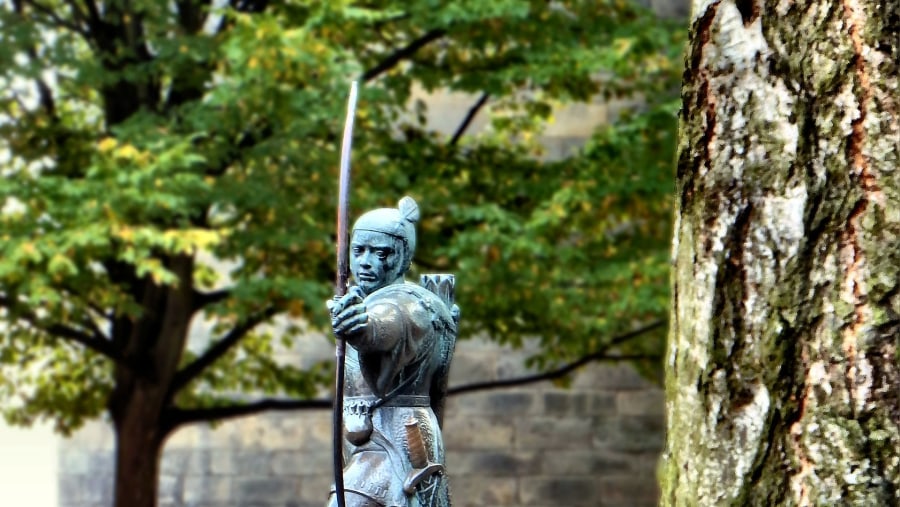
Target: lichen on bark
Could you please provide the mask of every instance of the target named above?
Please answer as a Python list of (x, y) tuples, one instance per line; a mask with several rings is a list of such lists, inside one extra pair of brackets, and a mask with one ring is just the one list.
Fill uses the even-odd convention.
[(673, 302), (667, 366), (668, 441), (662, 468), (663, 505), (900, 505), (900, 412), (898, 342), (900, 336), (900, 109), (897, 104), (900, 49), (900, 1), (695, 1), (685, 64), (677, 178), (679, 202), (673, 246)]

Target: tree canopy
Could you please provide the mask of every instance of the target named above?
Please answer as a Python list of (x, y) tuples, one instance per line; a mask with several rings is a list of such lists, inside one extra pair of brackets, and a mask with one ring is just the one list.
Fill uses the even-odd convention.
[[(276, 361), (272, 351), (324, 323), (333, 272), (334, 217), (339, 139), (349, 81), (362, 81), (354, 145), (353, 214), (412, 194), (424, 208), (415, 266), (421, 271), (455, 271), (466, 334), (481, 333), (513, 345), (530, 336), (539, 339), (545, 352), (537, 359), (546, 366), (618, 345), (637, 354), (660, 352), (662, 332), (617, 345), (611, 337), (662, 318), (666, 311), (674, 92), (681, 43), (676, 32), (645, 10), (626, 1), (424, 0), (415, 1), (185, 0), (11, 0), (0, 3), (0, 156), (0, 247), (0, 303), (5, 330), (0, 337), (0, 394), (5, 418), (18, 424), (49, 417), (65, 432), (107, 409), (117, 421), (137, 386), (152, 386), (164, 433), (200, 417), (195, 410), (232, 402), (230, 393), (250, 391), (306, 398), (329, 376), (328, 366), (305, 371)], [(562, 160), (542, 159), (539, 137), (558, 105), (597, 99), (642, 98), (644, 105), (597, 132), (585, 148)], [(439, 135), (426, 130), (417, 91), (455, 90), (473, 94), (473, 111), (491, 115), (488, 129), (477, 135)], [(206, 350), (187, 349), (189, 323), (198, 316), (212, 323), (213, 336)], [(281, 314), (292, 322), (277, 333), (260, 325)]]

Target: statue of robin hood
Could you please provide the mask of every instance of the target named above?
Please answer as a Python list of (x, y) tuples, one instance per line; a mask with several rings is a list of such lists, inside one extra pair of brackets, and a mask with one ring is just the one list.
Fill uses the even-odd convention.
[[(349, 247), (350, 270), (356, 283), (342, 296), (328, 302), (335, 336), (349, 345), (346, 351), (342, 410), (343, 464), (342, 485), (345, 505), (357, 507), (441, 507), (451, 505), (445, 468), (441, 426), (449, 366), (456, 339), (459, 309), (453, 302), (453, 277), (449, 275), (423, 275), (421, 285), (404, 281), (416, 247), (415, 223), (419, 220), (419, 207), (411, 197), (404, 197), (397, 208), (376, 209), (361, 216), (353, 226)], [(328, 506), (339, 505), (340, 487), (334, 487)]]

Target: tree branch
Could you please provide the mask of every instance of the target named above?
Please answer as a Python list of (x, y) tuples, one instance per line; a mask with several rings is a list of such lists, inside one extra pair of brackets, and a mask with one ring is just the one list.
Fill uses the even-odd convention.
[[(89, 24), (93, 30), (100, 26), (102, 19), (100, 15), (96, 4), (94, 0), (83, 0), (88, 12), (89, 16)], [(76, 0), (72, 0), (73, 4)]]
[(58, 117), (54, 98), (51, 89), (43, 79), (39, 78), (35, 78), (39, 93), (40, 99), (40, 103), (54, 123), (58, 123)]
[(122, 356), (113, 348), (112, 343), (101, 334), (90, 334), (84, 331), (59, 323), (45, 322), (32, 312), (22, 308), (17, 302), (5, 296), (0, 296), (0, 306), (7, 308), (14, 319), (19, 318), (30, 326), (52, 336), (74, 342), (102, 355), (117, 363), (124, 363)]
[[(308, 400), (267, 398), (252, 402), (199, 409), (172, 408), (166, 428), (170, 431), (182, 425), (203, 422), (219, 421), (257, 414), (266, 411), (284, 411), (329, 409), (333, 407), (333, 399), (314, 399)], [(598, 351), (584, 356), (573, 362), (551, 371), (507, 379), (472, 383), (450, 388), (447, 394), (451, 396), (481, 391), (520, 386), (560, 378), (592, 362), (601, 361), (656, 360), (663, 356), (650, 354), (641, 354), (607, 355), (605, 351)], [(608, 345), (621, 344), (664, 325), (665, 321), (656, 321), (644, 326), (633, 330), (613, 338)]]
[(52, 21), (57, 28), (66, 28), (87, 38), (87, 33), (84, 28), (70, 22), (59, 17), (53, 9), (44, 5), (40, 4), (34, 0), (22, 0), (28, 5), (36, 11), (42, 14)]
[[(238, 12), (245, 13), (258, 13), (264, 11), (270, 0), (229, 0), (228, 7)], [(233, 25), (233, 18), (226, 15), (221, 15), (218, 25), (212, 31), (211, 35), (213, 35), (221, 33)]]
[(632, 330), (612, 338), (608, 344), (607, 348), (618, 346), (636, 337), (653, 330), (663, 327), (667, 322), (663, 320), (658, 320), (649, 323), (641, 327)]
[[(100, 319), (110, 320), (111, 311), (109, 314), (105, 309), (90, 301), (90, 299), (79, 293), (69, 285), (64, 283), (59, 285), (59, 290), (63, 291), (73, 298), (80, 300), (81, 303), (85, 305), (86, 310), (85, 311), (89, 313), (90, 318), (90, 312)], [(89, 318), (85, 320), (87, 324), (95, 334), (106, 337), (108, 340), (108, 336), (99, 329), (94, 321)]]
[(476, 103), (472, 106), (452, 137), (449, 143), (450, 146), (455, 146), (468, 128), (476, 115), (487, 102), (489, 97), (489, 93), (485, 92), (480, 97)]
[[(40, 103), (47, 113), (53, 123), (58, 123), (56, 111), (55, 101), (52, 94), (52, 91), (45, 81), (39, 77), (35, 77), (36, 85), (38, 89)], [(23, 1), (25, 0), (14, 0), (14, 9), (17, 15), (24, 20), (25, 19)], [(35, 62), (39, 61), (36, 49), (30, 46), (26, 51), (30, 59)], [(32, 8), (36, 8), (33, 2), (29, 4)], [(53, 14), (51, 9), (50, 14)]]
[[(110, 343), (110, 350), (116, 350), (112, 346), (112, 340), (97, 324), (91, 317), (90, 312), (83, 320), (83, 325), (90, 330), (95, 338), (103, 343)], [(100, 314), (101, 318), (111, 319)]]
[(65, 4), (69, 6), (72, 15), (76, 22), (81, 24), (90, 28), (90, 24), (85, 16), (85, 14), (77, 4), (76, 0), (64, 0)]
[[(185, 103), (202, 98), (205, 91), (205, 83), (211, 74), (213, 69), (209, 61), (204, 61), (172, 76), (170, 85), (163, 108), (166, 112)], [(202, 12), (211, 5), (211, 0), (176, 0), (177, 16), (180, 26), (189, 34), (197, 34), (204, 26), (205, 18)]]
[(70, 340), (86, 347), (105, 356), (111, 360), (118, 362), (123, 362), (120, 357), (112, 347), (111, 343), (95, 335), (88, 334), (76, 329), (57, 323), (42, 326), (36, 318), (33, 319), (25, 318), (25, 320), (34, 327), (42, 330), (54, 336)]
[(584, 356), (578, 360), (551, 371), (507, 379), (503, 379), (465, 384), (448, 389), (448, 395), (456, 395), (479, 391), (498, 389), (513, 387), (561, 378), (591, 362), (600, 361), (659, 360), (662, 355), (648, 354), (614, 355), (609, 355), (599, 352)]
[(420, 49), (431, 42), (446, 36), (446, 30), (442, 29), (435, 29), (426, 33), (421, 37), (412, 41), (406, 46), (397, 50), (371, 69), (363, 73), (360, 79), (364, 82), (368, 82), (394, 67), (400, 62), (411, 57)]
[(512, 387), (561, 378), (578, 369), (592, 362), (599, 361), (617, 361), (638, 360), (661, 359), (659, 355), (640, 354), (620, 355), (608, 355), (607, 350), (663, 326), (666, 321), (658, 320), (615, 337), (610, 340), (604, 350), (585, 355), (577, 360), (550, 371), (546, 372), (507, 379), (472, 383), (450, 388), (447, 394), (454, 395), (477, 391)]
[(205, 292), (195, 291), (194, 298), (194, 310), (200, 310), (208, 306), (222, 301), (231, 296), (232, 291), (228, 289), (216, 290), (218, 291)]
[(164, 417), (166, 421), (165, 426), (169, 431), (173, 430), (182, 425), (203, 422), (219, 421), (252, 415), (266, 411), (288, 411), (328, 409), (332, 408), (333, 401), (329, 399), (308, 399), (310, 400), (269, 398), (252, 402), (195, 409), (186, 409), (174, 408)]
[(205, 0), (201, 1), (195, 0), (176, 0), (175, 3), (177, 10), (177, 16), (181, 27), (191, 34), (195, 34), (202, 28), (204, 23), (203, 10), (211, 5), (211, 0)]
[(238, 324), (194, 361), (176, 373), (169, 388), (167, 396), (171, 400), (177, 392), (198, 376), (207, 368), (226, 353), (254, 328), (261, 323), (278, 313), (279, 309), (273, 305), (264, 310), (248, 317), (245, 321)]
[(230, 0), (230, 6), (239, 12), (246, 13), (256, 13), (263, 12), (269, 4), (269, 0)]

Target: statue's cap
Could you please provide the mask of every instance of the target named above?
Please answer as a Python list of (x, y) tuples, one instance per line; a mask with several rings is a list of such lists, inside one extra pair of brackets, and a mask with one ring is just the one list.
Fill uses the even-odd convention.
[(364, 230), (378, 232), (390, 235), (402, 240), (407, 244), (410, 255), (415, 251), (416, 237), (415, 224), (420, 218), (419, 208), (415, 200), (408, 196), (404, 196), (399, 202), (397, 208), (381, 208), (370, 211), (362, 215), (355, 223), (353, 227), (353, 231)]

